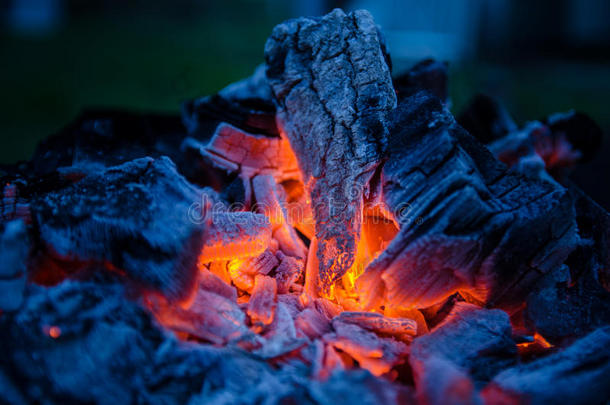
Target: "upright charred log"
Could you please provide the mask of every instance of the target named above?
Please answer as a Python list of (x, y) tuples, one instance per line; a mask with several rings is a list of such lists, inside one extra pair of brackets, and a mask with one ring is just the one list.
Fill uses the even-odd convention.
[(315, 234), (308, 264), (320, 279), (310, 282), (307, 289), (314, 294), (317, 286), (324, 295), (332, 295), (332, 286), (352, 266), (360, 233), (364, 188), (373, 174), (385, 149), (387, 130), (387, 116), (397, 103), (382, 41), (370, 14), (364, 11), (357, 11), (347, 15), (338, 9), (321, 18), (302, 18), (289, 21), (275, 28), (265, 47), (267, 74), (277, 106), (277, 122), (281, 133), (288, 138), (295, 152), (314, 208)]

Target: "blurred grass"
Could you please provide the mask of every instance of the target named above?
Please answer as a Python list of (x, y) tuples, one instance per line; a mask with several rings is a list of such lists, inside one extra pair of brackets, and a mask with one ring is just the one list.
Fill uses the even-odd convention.
[(183, 100), (214, 92), (231, 82), (248, 75), (263, 59), (264, 43), (274, 24), (260, 8), (261, 2), (242, 2), (240, 13), (232, 13), (231, 7), (215, 4), (193, 16), (168, 16), (158, 11), (136, 15), (129, 13), (105, 15), (94, 13), (68, 21), (59, 31), (48, 37), (23, 37), (4, 32), (0, 40), (0, 85), (3, 93), (0, 99), (0, 162), (7, 163), (29, 158), (38, 141), (66, 124), (84, 108), (94, 106), (177, 112)]
[[(178, 112), (183, 100), (215, 92), (229, 83), (246, 76), (263, 60), (263, 47), (272, 27), (288, 16), (286, 10), (269, 10), (262, 1), (245, 0), (237, 2), (211, 2), (184, 15), (174, 14), (169, 9), (144, 12), (95, 11), (70, 19), (53, 35), (38, 38), (17, 36), (5, 30), (0, 37), (0, 85), (2, 89), (0, 100), (0, 162), (9, 163), (29, 158), (39, 140), (60, 129), (86, 107), (113, 107), (140, 110)], [(553, 61), (535, 65), (493, 66), (482, 63), (453, 66), (451, 70), (450, 91), (455, 111), (459, 111), (475, 93), (480, 91), (499, 96), (519, 122), (574, 108), (590, 113), (605, 128), (610, 128), (610, 115), (607, 110), (610, 93), (610, 74), (607, 66), (568, 63)]]

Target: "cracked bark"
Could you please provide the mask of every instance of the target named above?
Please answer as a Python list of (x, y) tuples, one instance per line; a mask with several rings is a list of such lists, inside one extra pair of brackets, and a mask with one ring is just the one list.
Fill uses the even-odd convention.
[(527, 178), (507, 169), (492, 157), (490, 153), (455, 123), (452, 116), (445, 111), (437, 99), (423, 92), (406, 99), (396, 110), (389, 140), (388, 159), (382, 170), (381, 178), (384, 200), (401, 230), (387, 248), (368, 267), (357, 283), (365, 305), (370, 308), (380, 305), (402, 308), (425, 307), (439, 302), (457, 291), (464, 292), (490, 306), (498, 306), (511, 311), (517, 309), (540, 277), (561, 265), (578, 241), (572, 202), (566, 190), (559, 186)]
[(387, 115), (397, 102), (384, 52), (384, 47), (370, 14), (364, 11), (357, 11), (347, 15), (338, 9), (321, 18), (303, 18), (289, 21), (276, 27), (266, 45), (267, 74), (277, 106), (276, 119), (281, 132), (289, 141), (296, 154), (301, 171), (314, 208), (315, 234), (308, 265), (319, 279), (307, 282), (307, 291), (315, 297), (318, 287), (324, 295), (332, 295), (332, 285), (345, 274), (354, 262), (354, 254), (361, 230), (363, 195), (367, 193), (366, 185), (378, 164), (386, 145)]

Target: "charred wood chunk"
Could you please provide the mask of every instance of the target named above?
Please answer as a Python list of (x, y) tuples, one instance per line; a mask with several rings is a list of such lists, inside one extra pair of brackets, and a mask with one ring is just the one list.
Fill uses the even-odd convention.
[(276, 256), (280, 262), (275, 271), (274, 277), (277, 281), (278, 293), (285, 294), (289, 292), (291, 287), (299, 280), (301, 279), (304, 268), (304, 264), (303, 260), (300, 260), (293, 257), (284, 255), (280, 250), (276, 255)]
[(272, 137), (278, 137), (279, 133), (275, 121), (275, 109), (268, 81), (265, 73), (266, 67), (262, 65), (257, 67), (252, 76), (238, 82), (231, 84), (223, 89), (217, 94), (207, 97), (203, 97), (185, 102), (182, 107), (182, 115), (183, 121), (190, 134), (200, 140), (209, 139), (217, 126), (222, 122), (228, 123), (248, 132), (265, 134)]
[(332, 320), (333, 332), (323, 336), (324, 341), (332, 345), (336, 348), (346, 353), (359, 363), (361, 367), (367, 369), (374, 375), (379, 376), (389, 372), (395, 366), (403, 362), (408, 350), (408, 346), (404, 343), (397, 340), (391, 337), (382, 337), (356, 324), (344, 322), (338, 318)]
[(75, 176), (88, 174), (138, 158), (168, 156), (175, 162), (182, 173), (187, 176), (190, 168), (179, 147), (186, 134), (186, 129), (182, 124), (179, 116), (159, 114), (145, 114), (116, 110), (86, 110), (73, 121), (58, 133), (45, 139), (37, 148), (31, 160), (32, 170), (38, 176), (48, 175), (59, 169), (67, 175)]
[(427, 91), (437, 97), (445, 104), (448, 100), (448, 64), (445, 62), (441, 62), (430, 59), (425, 59), (415, 65), (409, 70), (395, 79), (393, 83), (399, 100), (406, 98), (420, 91)]
[[(202, 204), (206, 192), (191, 185), (177, 173), (174, 165), (167, 157), (158, 159), (146, 158), (135, 160), (90, 176), (75, 184), (60, 191), (47, 194), (33, 201), (32, 206), (39, 234), (49, 253), (53, 256), (68, 260), (107, 262), (116, 268), (124, 270), (128, 276), (147, 289), (159, 291), (171, 299), (185, 298), (195, 287), (194, 278), (197, 272), (197, 258), (203, 244), (204, 224), (198, 222), (202, 217)], [(192, 213), (193, 207), (199, 209)]]
[(278, 241), (280, 248), (285, 254), (301, 259), (305, 259), (306, 255), (306, 248), (294, 229), (289, 222), (285, 192), (281, 186), (277, 184), (272, 175), (258, 175), (252, 179), (252, 185), (256, 201), (256, 210), (266, 216), (270, 220), (273, 231), (273, 238)]
[(25, 223), (21, 220), (15, 220), (6, 224), (5, 228), (0, 237), (0, 272), (0, 311), (13, 311), (18, 309), (23, 302), (23, 296), (26, 285), (26, 270), (30, 248), (30, 244)]
[(271, 225), (265, 216), (249, 212), (224, 212), (220, 210), (215, 210), (207, 214), (202, 220), (206, 226), (204, 233), (204, 240), (200, 253), (199, 262), (208, 263), (215, 261), (223, 261), (256, 257), (264, 252), (268, 247), (271, 237)]
[(478, 94), (472, 99), (468, 105), (457, 118), (458, 123), (480, 142), (487, 144), (503, 137), (510, 133), (517, 131), (518, 127), (508, 112), (498, 100), (483, 94)]
[(254, 327), (260, 329), (271, 324), (275, 316), (277, 301), (277, 286), (274, 278), (260, 274), (256, 276), (253, 290), (248, 305), (247, 313), (251, 320)]
[(512, 311), (518, 308), (541, 276), (559, 267), (576, 245), (578, 238), (572, 201), (566, 190), (559, 185), (528, 178), (508, 170), (481, 145), (455, 123), (452, 117), (435, 98), (419, 93), (402, 103), (395, 112), (390, 140), (389, 157), (381, 172), (384, 200), (401, 229), (387, 248), (370, 264), (357, 282), (366, 308), (378, 305), (421, 308), (436, 304), (457, 291), (462, 291), (483, 303)]
[(417, 335), (417, 324), (414, 320), (405, 318), (390, 318), (377, 313), (369, 312), (349, 312), (347, 311), (342, 313), (336, 318), (344, 323), (349, 323), (358, 325), (368, 330), (385, 335), (390, 335), (402, 340), (407, 336), (411, 337)]
[(264, 361), (240, 350), (220, 348), (205, 344), (182, 343), (160, 329), (145, 310), (136, 303), (125, 298), (125, 288), (115, 280), (99, 281), (87, 282), (67, 281), (52, 287), (29, 286), (23, 307), (17, 312), (0, 315), (0, 338), (3, 354), (0, 358), (0, 384), (3, 402), (60, 404), (73, 403), (94, 403), (104, 405), (143, 403), (153, 404), (172, 403), (214, 403), (219, 401), (240, 402), (244, 398), (277, 402), (297, 400), (306, 396), (329, 401), (336, 396), (354, 391), (353, 385), (360, 381), (367, 384), (360, 394), (389, 399), (399, 387), (374, 378), (368, 373), (360, 379), (343, 372), (338, 378), (339, 383), (332, 386), (325, 382), (310, 383), (292, 369), (275, 370)]
[(356, 11), (347, 15), (338, 9), (321, 18), (302, 18), (288, 21), (275, 28), (265, 47), (267, 73), (278, 108), (277, 119), (280, 130), (288, 139), (295, 153), (314, 208), (316, 251), (309, 254), (316, 257), (320, 291), (325, 295), (331, 294), (331, 287), (352, 266), (356, 247), (360, 233), (364, 188), (378, 164), (386, 145), (387, 116), (397, 102), (378, 33), (370, 14), (364, 11)]
[(262, 347), (255, 351), (256, 354), (265, 358), (275, 358), (293, 351), (304, 345), (308, 341), (303, 337), (298, 337), (294, 321), (287, 304), (278, 301), (272, 323), (268, 325), (263, 335), (263, 340)]
[(610, 324), (610, 292), (607, 286), (609, 270), (608, 244), (610, 243), (610, 215), (574, 186), (570, 185), (570, 192), (575, 200), (576, 218), (582, 242), (571, 254), (566, 261), (566, 266), (546, 276), (540, 286), (528, 296), (525, 317), (532, 329), (541, 334), (552, 344), (559, 344), (564, 340), (582, 336), (601, 326)]
[(421, 362), (412, 363), (412, 368), (415, 375), (416, 395), (419, 404), (426, 405), (473, 405), (481, 403), (480, 397), (470, 376), (461, 368), (445, 358), (441, 356), (432, 355)]
[(411, 346), (410, 362), (413, 368), (421, 371), (425, 371), (427, 361), (433, 357), (439, 357), (448, 361), (478, 382), (488, 381), (501, 370), (515, 364), (517, 359), (517, 348), (512, 338), (512, 332), (508, 314), (498, 309), (491, 310), (481, 309), (473, 305), (464, 303), (458, 303), (446, 319), (429, 334), (415, 338)]
[[(135, 401), (135, 392), (139, 390), (132, 382), (144, 375), (159, 345), (164, 339), (161, 331), (157, 329), (144, 309), (124, 298), (125, 290), (120, 284), (93, 282), (81, 283), (67, 281), (57, 286), (49, 288), (29, 285), (26, 300), (21, 310), (10, 317), (2, 316), (0, 329), (2, 345), (7, 354), (0, 361), (0, 367), (8, 371), (24, 387), (22, 393), (29, 399), (23, 403), (47, 402), (52, 403), (75, 403), (90, 402), (104, 404), (117, 404)], [(35, 390), (24, 388), (36, 386)]]
[(579, 404), (604, 403), (610, 396), (610, 385), (608, 385), (608, 375), (610, 375), (610, 327), (605, 326), (578, 340), (563, 350), (527, 364), (508, 369), (497, 375), (489, 386), (483, 390), (483, 397), (491, 403), (506, 398), (516, 399), (521, 403), (541, 404), (546, 403), (564, 403)]
[(148, 300), (149, 307), (160, 324), (176, 332), (184, 333), (207, 342), (218, 344), (225, 344), (249, 337), (251, 333), (245, 324), (246, 316), (233, 298), (229, 298), (199, 287), (191, 305), (185, 308), (177, 305), (173, 305), (162, 298), (151, 296)]
[(207, 156), (218, 166), (229, 171), (237, 172), (246, 178), (251, 178), (258, 174), (270, 174), (279, 181), (289, 179), (299, 179), (297, 162), (288, 142), (282, 138), (275, 138), (264, 135), (251, 134), (228, 124), (224, 123), (219, 125), (209, 143), (202, 148), (201, 152)]

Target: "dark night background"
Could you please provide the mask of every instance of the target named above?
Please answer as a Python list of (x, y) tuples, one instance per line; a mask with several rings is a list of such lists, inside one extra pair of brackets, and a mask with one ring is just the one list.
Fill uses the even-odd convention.
[(605, 131), (604, 144), (594, 160), (579, 167), (571, 178), (606, 208), (610, 207), (607, 179), (610, 174), (610, 102), (610, 3), (606, 0), (546, 0), (542, 1), (480, 0), (377, 1), (271, 0), (196, 1), (192, 0), (127, 1), (123, 0), (0, 0), (0, 163), (10, 163), (29, 158), (37, 143), (69, 122), (85, 107), (117, 107), (135, 110), (178, 112), (182, 100), (215, 92), (229, 83), (246, 76), (262, 61), (264, 43), (274, 25), (289, 17), (322, 14), (335, 7), (369, 9), (385, 33), (394, 62), (394, 74), (400, 73), (419, 59), (431, 56), (450, 62), (450, 93), (454, 112), (458, 113), (475, 93), (483, 92), (500, 98), (518, 123), (545, 117), (549, 113), (574, 109), (589, 113)]

